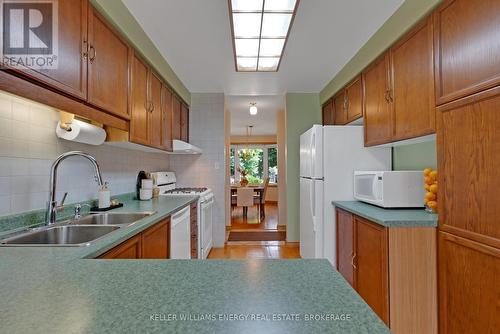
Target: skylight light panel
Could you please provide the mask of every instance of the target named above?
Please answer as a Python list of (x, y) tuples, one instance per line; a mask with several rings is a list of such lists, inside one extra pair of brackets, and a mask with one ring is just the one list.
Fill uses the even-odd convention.
[(254, 11), (261, 12), (263, 7), (263, 0), (233, 0), (231, 1), (232, 5), (232, 8), (233, 12), (240, 11)]
[(230, 12), (231, 29), (233, 41), (233, 49), (237, 72), (238, 71), (250, 72), (255, 71), (278, 71), (286, 43), (296, 11), (298, 6), (299, 0), (228, 0)]
[(260, 50), (259, 52), (260, 56), (267, 57), (272, 56), (279, 57), (281, 56), (285, 41), (285, 39), (262, 39), (260, 43)]
[(295, 8), (296, 0), (266, 0), (265, 2), (264, 11), (284, 11), (293, 12), (294, 8)]
[(234, 38), (259, 38), (260, 34), (261, 27), (262, 13), (234, 13), (233, 16)]

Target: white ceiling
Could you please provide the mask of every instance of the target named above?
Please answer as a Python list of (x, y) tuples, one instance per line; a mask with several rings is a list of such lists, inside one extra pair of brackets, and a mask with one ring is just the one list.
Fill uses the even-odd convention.
[(181, 80), (190, 92), (223, 92), (227, 95), (281, 95), (287, 92), (319, 92), (361, 47), (394, 12), (404, 0), (301, 0), (284, 53), (280, 69), (277, 73), (243, 73), (235, 71), (227, 0), (123, 0), (125, 4)]
[[(279, 95), (261, 96), (236, 96), (226, 96), (225, 101), (225, 107), (231, 114), (231, 135), (246, 135), (246, 127), (253, 124), (252, 135), (276, 135), (276, 114), (284, 105), (284, 97)], [(249, 114), (250, 102), (255, 102), (258, 109), (258, 114), (253, 116)]]

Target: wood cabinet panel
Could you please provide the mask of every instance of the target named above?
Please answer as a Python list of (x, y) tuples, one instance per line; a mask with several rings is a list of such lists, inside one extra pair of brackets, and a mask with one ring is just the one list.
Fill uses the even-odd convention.
[(361, 76), (359, 76), (351, 82), (346, 88), (347, 101), (346, 104), (347, 109), (347, 113), (346, 117), (347, 117), (346, 123), (349, 123), (361, 117), (362, 117), (362, 93), (363, 95), (362, 87), (362, 83)]
[(117, 246), (98, 258), (107, 259), (141, 259), (141, 237), (142, 236), (138, 235), (134, 237)]
[(438, 108), (438, 125), (437, 136), (438, 140), (439, 174), (438, 178), (439, 186), (438, 202), (439, 208), (439, 223), (442, 230), (484, 243), (494, 247), (500, 248), (500, 198), (497, 193), (500, 188), (500, 180), (498, 168), (500, 164), (500, 114), (497, 109), (500, 104), (500, 87)]
[(394, 128), (392, 141), (407, 139), (429, 134), (435, 133), (435, 106), (434, 83), (433, 44), (432, 18), (429, 17), (418, 25), (394, 46), (391, 49), (390, 54), (391, 58), (392, 80), (391, 99), (393, 112)]
[(355, 250), (354, 248), (355, 242), (353, 214), (336, 208), (337, 253), (337, 269), (352, 287), (356, 288), (355, 281), (355, 276), (353, 259)]
[(43, 69), (35, 70), (27, 68), (15, 71), (33, 79), (83, 100), (87, 99), (87, 9), (88, 4), (87, 0), (66, 0), (58, 2), (58, 65), (56, 69)]
[(334, 111), (333, 100), (329, 100), (328, 102), (323, 105), (322, 109), (322, 113), (323, 125), (334, 125)]
[(388, 91), (389, 93), (389, 80), (388, 76), (389, 58), (386, 54), (377, 60), (365, 70), (362, 75), (364, 91), (364, 105), (363, 109), (365, 138), (365, 146), (370, 146), (388, 142), (392, 139), (392, 114), (389, 102)]
[(500, 2), (496, 0), (447, 0), (435, 11), (435, 49), (436, 87), (437, 103), (442, 104), (480, 91), (500, 84), (500, 19)]
[(487, 246), (440, 231), (439, 236), (439, 297), (440, 301), (439, 310), (440, 325), (438, 330), (442, 334), (456, 334), (497, 333), (500, 326), (499, 308), (500, 284), (500, 249)]
[(162, 85), (162, 117), (161, 140), (162, 142), (161, 147), (164, 149), (170, 151), (172, 150), (172, 119), (173, 115), (172, 106), (172, 93), (166, 85)]
[(181, 140), (186, 141), (184, 142), (189, 142), (189, 110), (188, 106), (183, 103), (181, 103)]
[(388, 270), (387, 229), (378, 225), (356, 216), (355, 219), (356, 225), (355, 229), (356, 237), (356, 255), (355, 259), (356, 273), (356, 289), (360, 295), (372, 309), (385, 323), (389, 325), (389, 301)]
[(148, 67), (141, 59), (134, 55), (132, 66), (131, 95), (131, 110), (130, 133), (130, 141), (140, 144), (148, 145), (150, 141), (150, 134), (149, 130), (150, 114), (147, 109), (149, 104), (148, 97), (148, 92), (149, 88), (148, 83)]
[(150, 141), (149, 145), (158, 148), (162, 148), (162, 107), (161, 95), (162, 93), (162, 82), (154, 73), (150, 71), (150, 116), (149, 123)]
[(346, 124), (347, 120), (346, 107), (346, 100), (345, 91), (343, 90), (335, 96), (333, 100), (334, 106), (334, 124), (337, 125), (342, 125)]
[(142, 254), (141, 258), (146, 259), (169, 259), (170, 235), (170, 218), (167, 218), (151, 227), (141, 233)]
[(173, 93), (172, 102), (172, 138), (174, 139), (181, 140), (181, 102), (179, 98), (174, 94)]
[(88, 102), (111, 113), (120, 116), (128, 117), (129, 68), (129, 64), (132, 59), (132, 50), (124, 40), (110, 27), (102, 16), (91, 6), (89, 6), (88, 23), (89, 50), (88, 57)]

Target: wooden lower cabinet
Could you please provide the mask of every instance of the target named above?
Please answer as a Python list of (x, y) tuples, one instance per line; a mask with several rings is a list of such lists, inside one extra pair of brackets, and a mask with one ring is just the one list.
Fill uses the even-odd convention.
[(498, 333), (500, 326), (499, 308), (500, 304), (500, 249), (488, 246), (444, 232), (439, 232), (439, 315), (440, 319), (439, 330), (440, 334), (455, 334)]
[(193, 259), (197, 259), (198, 257), (198, 253), (199, 249), (198, 244), (198, 219), (197, 208), (197, 204), (196, 202), (191, 204), (190, 211), (190, 220), (191, 242), (191, 258)]
[(361, 296), (385, 323), (389, 325), (389, 302), (388, 279), (388, 262), (387, 239), (387, 228), (368, 221), (359, 217), (355, 217), (355, 233), (356, 237), (354, 261), (356, 277), (356, 289)]
[(141, 236), (137, 235), (112, 249), (106, 253), (100, 256), (99, 258), (106, 259), (141, 259)]
[(142, 254), (141, 258), (146, 259), (168, 259), (169, 257), (170, 224), (170, 218), (168, 218), (148, 229), (141, 234)]
[(336, 208), (336, 215), (337, 232), (336, 236), (337, 252), (337, 269), (373, 310), (390, 328), (392, 333), (403, 334), (437, 333), (437, 284), (436, 261), (436, 228), (430, 227), (400, 227), (388, 228), (346, 211)]
[(102, 259), (169, 259), (170, 237), (170, 218), (166, 218), (146, 230), (115, 247), (99, 257)]

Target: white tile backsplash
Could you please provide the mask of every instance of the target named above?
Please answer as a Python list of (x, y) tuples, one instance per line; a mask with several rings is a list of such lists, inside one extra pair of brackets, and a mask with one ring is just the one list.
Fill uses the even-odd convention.
[[(31, 210), (45, 208), (48, 197), (50, 168), (53, 160), (62, 153), (73, 150), (84, 151), (94, 156), (100, 165), (104, 181), (109, 182), (112, 196), (135, 191), (136, 176), (139, 171), (169, 170), (169, 155), (150, 153), (119, 148), (106, 145), (94, 146), (66, 141), (56, 137), (55, 130), (58, 118), (58, 112), (52, 108), (29, 101), (0, 91), (0, 215), (11, 214)], [(58, 173), (57, 184), (57, 200), (61, 199), (64, 192), (68, 192), (67, 203), (88, 200), (97, 197), (97, 184), (94, 180), (94, 172), (92, 166), (84, 158), (70, 158), (61, 163)]]
[[(171, 170), (176, 172), (178, 186), (197, 186), (201, 187), (205, 186), (210, 188), (214, 191), (215, 199), (215, 206), (213, 212), (214, 217), (213, 234), (214, 238), (213, 242), (215, 247), (223, 247), (225, 239), (225, 207), (224, 184), (225, 180), (224, 169), (224, 94), (220, 93), (193, 93), (191, 96), (190, 119), (190, 142), (194, 145), (200, 147), (204, 152), (200, 155), (191, 156), (187, 155), (172, 156), (170, 160)], [(215, 169), (215, 163), (219, 163), (219, 169)]]

